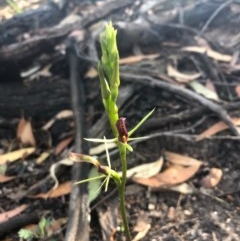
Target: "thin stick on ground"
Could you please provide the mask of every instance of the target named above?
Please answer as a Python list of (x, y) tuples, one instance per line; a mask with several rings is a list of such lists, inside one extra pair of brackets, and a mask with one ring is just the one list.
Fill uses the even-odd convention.
[(154, 87), (158, 87), (174, 93), (185, 97), (185, 98), (193, 100), (199, 103), (207, 108), (213, 112), (228, 126), (231, 131), (235, 136), (239, 136), (238, 130), (237, 129), (232, 122), (230, 117), (225, 109), (219, 105), (190, 90), (183, 88), (183, 87), (168, 83), (165, 82), (155, 78), (149, 76), (139, 75), (134, 74), (122, 73), (121, 76), (123, 79), (133, 81), (149, 86)]
[[(87, 136), (86, 129), (86, 122), (84, 118), (85, 108), (84, 104), (85, 102), (84, 88), (84, 84), (79, 72), (80, 65), (80, 60), (75, 51), (75, 43), (73, 38), (68, 47), (68, 53), (70, 69), (70, 83), (71, 87), (72, 107), (74, 113), (75, 127), (75, 151), (81, 153), (88, 153), (88, 147), (86, 142), (83, 142), (83, 138)], [(87, 183), (83, 183), (82, 185), (73, 185), (71, 194), (70, 198), (69, 209), (69, 216), (65, 239), (65, 241), (89, 241), (89, 209)], [(72, 170), (72, 181), (75, 182), (79, 180), (85, 179), (88, 177), (89, 165), (88, 163), (74, 163)]]

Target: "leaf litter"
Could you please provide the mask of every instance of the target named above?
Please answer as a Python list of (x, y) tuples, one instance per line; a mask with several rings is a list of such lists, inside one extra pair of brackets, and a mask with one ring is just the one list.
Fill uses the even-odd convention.
[(17, 132), (17, 136), (23, 145), (24, 144), (31, 144), (29, 145), (34, 146), (36, 145), (36, 141), (33, 132), (31, 122), (26, 120), (23, 116), (18, 123)]
[(177, 185), (182, 183), (188, 180), (194, 176), (198, 171), (202, 164), (202, 162), (193, 158), (187, 157), (189, 156), (184, 156), (176, 153), (166, 152), (165, 154), (169, 164), (167, 168), (161, 172), (156, 174), (157, 175), (147, 178), (143, 178), (141, 177), (137, 178), (133, 177), (132, 180), (137, 183), (153, 188), (157, 188)]
[[(233, 56), (220, 53), (221, 52), (214, 51), (208, 46), (211, 46), (207, 44), (202, 47), (202, 45), (198, 43), (201, 46), (199, 51), (199, 46), (194, 46), (198, 49), (187, 49), (191, 52), (194, 53), (199, 53), (204, 54), (213, 59), (217, 61), (229, 63), (229, 61), (232, 61), (231, 57)], [(185, 168), (191, 167), (187, 161), (180, 161), (176, 160), (171, 162), (171, 158), (167, 159), (168, 154), (165, 151), (165, 159), (168, 161), (162, 165), (164, 166), (160, 168), (159, 171), (152, 176), (146, 177), (146, 179), (156, 176), (161, 173), (162, 173), (169, 168), (176, 168), (178, 172), (182, 172), (180, 171)], [(207, 174), (206, 178), (210, 179), (206, 182), (209, 184), (204, 183), (203, 178), (201, 184), (205, 187), (209, 186), (211, 188), (218, 184), (221, 179), (222, 178), (220, 178), (223, 174), (222, 170), (218, 170), (212, 171), (213, 168), (209, 170), (209, 174)], [(186, 180), (185, 182), (175, 185), (167, 187), (167, 190), (174, 190), (174, 188), (178, 188), (178, 190), (182, 190), (185, 189), (185, 191), (190, 187)], [(53, 125), (59, 118), (55, 116), (52, 120), (51, 124), (49, 121), (48, 125), (47, 125), (42, 128), (50, 129)], [(225, 64), (226, 68), (229, 68), (225, 71), (231, 74), (231, 70), (229, 65)], [(213, 134), (210, 134), (209, 138), (210, 137), (218, 133), (224, 129), (218, 131)], [(203, 84), (203, 86), (207, 89), (209, 89), (208, 85)], [(16, 160), (24, 158), (24, 155), (20, 155), (20, 157)], [(46, 160), (47, 157), (43, 155), (41, 159)], [(202, 94), (206, 97), (208, 95), (204, 94), (205, 90), (204, 90)], [(165, 187), (159, 186), (160, 190), (161, 190)], [(133, 58), (133, 62), (138, 60)], [(132, 60), (130, 59), (128, 63), (126, 64), (129, 64)], [(208, 138), (207, 133), (206, 136), (202, 138)], [(138, 171), (140, 177), (141, 172), (142, 171)], [(220, 67), (224, 66), (221, 62)], [(216, 92), (215, 90), (211, 89), (212, 92)], [(199, 227), (198, 231), (201, 232), (201, 230)], [(64, 195), (64, 191), (60, 193), (62, 193), (62, 195)], [(220, 238), (216, 236), (216, 240)], [(236, 89), (235, 91), (237, 95), (238, 94)], [(172, 230), (171, 229), (169, 233), (170, 235)], [(184, 193), (183, 190), (179, 192)], [(191, 165), (195, 167), (195, 164)], [(236, 68), (237, 72), (239, 69)], [(22, 141), (23, 142), (27, 143), (28, 142)], [(227, 127), (224, 130), (225, 130), (229, 127)], [(95, 152), (98, 153), (98, 150)], [(196, 166), (198, 165), (196, 162)], [(31, 143), (28, 144), (32, 145)], [(179, 165), (179, 170), (178, 168)], [(215, 235), (215, 230), (214, 233)], [(183, 239), (185, 238), (184, 236)]]
[(19, 159), (23, 159), (35, 152), (35, 147), (27, 147), (29, 148), (24, 148), (14, 151), (4, 154), (0, 155), (0, 165), (1, 165), (5, 164), (9, 162), (13, 162), (19, 160)]
[[(223, 121), (219, 121), (221, 122), (218, 122), (208, 128), (200, 134), (197, 136), (196, 140), (199, 141), (203, 140), (203, 139), (211, 137), (216, 134), (223, 131), (228, 129), (229, 128)], [(236, 126), (240, 126), (240, 118), (231, 118), (232, 123)]]
[(22, 205), (21, 205), (11, 210), (4, 212), (0, 213), (0, 223), (5, 222), (11, 218), (12, 218), (21, 213), (25, 210), (27, 209), (28, 205), (24, 204)]

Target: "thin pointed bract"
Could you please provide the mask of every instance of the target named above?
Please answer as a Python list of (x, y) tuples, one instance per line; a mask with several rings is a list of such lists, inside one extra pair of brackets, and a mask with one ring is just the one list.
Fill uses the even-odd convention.
[(144, 122), (151, 116), (155, 109), (155, 108), (149, 112), (135, 127), (130, 131), (128, 133), (129, 136), (131, 136)]

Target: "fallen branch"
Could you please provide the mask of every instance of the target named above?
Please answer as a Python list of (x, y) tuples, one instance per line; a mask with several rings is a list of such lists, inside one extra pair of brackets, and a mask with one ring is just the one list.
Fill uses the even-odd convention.
[(148, 86), (161, 88), (179, 95), (181, 95), (188, 99), (194, 100), (207, 108), (212, 111), (228, 126), (232, 133), (236, 136), (240, 135), (239, 134), (237, 129), (232, 122), (230, 117), (225, 109), (219, 105), (190, 90), (184, 88), (180, 86), (161, 81), (161, 80), (153, 78), (154, 77), (139, 75), (131, 74), (123, 73), (125, 74), (121, 74), (121, 77), (129, 81), (129, 80), (143, 84)]
[[(83, 79), (80, 75), (80, 68), (83, 65), (78, 56), (76, 52), (76, 46), (83, 48), (77, 44), (81, 43), (84, 39), (84, 32), (80, 32), (82, 33), (81, 38), (79, 43), (76, 38), (69, 39), (68, 50), (67, 48), (68, 54), (70, 70), (70, 82), (71, 88), (72, 108), (74, 113), (75, 127), (75, 152), (80, 153), (88, 154), (89, 150), (86, 142), (83, 143), (83, 138), (87, 136), (87, 129), (86, 122), (84, 117), (85, 109), (85, 99), (84, 88), (85, 90)], [(88, 196), (87, 183), (84, 183), (80, 185), (73, 185), (72, 191), (70, 196), (68, 221), (65, 239), (65, 241), (89, 241), (89, 207)], [(75, 163), (72, 168), (72, 181), (73, 183), (77, 181), (87, 179), (88, 177), (89, 165), (86, 163)]]

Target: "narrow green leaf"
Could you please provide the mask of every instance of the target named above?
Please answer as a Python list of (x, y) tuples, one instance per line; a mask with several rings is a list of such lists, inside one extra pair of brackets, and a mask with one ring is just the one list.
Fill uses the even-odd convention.
[(111, 92), (110, 94), (110, 90), (107, 80), (105, 78), (104, 73), (102, 67), (100, 63), (98, 63), (98, 70), (100, 81), (101, 89), (102, 99), (107, 100), (109, 99)]
[(152, 114), (154, 112), (155, 108), (147, 114), (131, 131), (128, 132), (129, 137), (144, 123)]
[(102, 180), (100, 180), (106, 176), (101, 174), (100, 174), (96, 168), (91, 168), (91, 169), (89, 173), (89, 177), (88, 182), (89, 180), (88, 187), (88, 199), (89, 203), (90, 203), (97, 198), (101, 191), (101, 184)]

